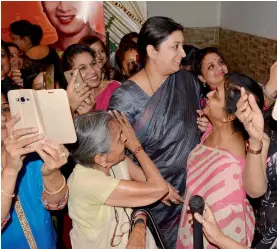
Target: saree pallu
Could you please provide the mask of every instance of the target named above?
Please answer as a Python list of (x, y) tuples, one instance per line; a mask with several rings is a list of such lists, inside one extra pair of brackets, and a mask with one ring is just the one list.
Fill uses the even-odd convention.
[(113, 93), (116, 89), (120, 87), (120, 83), (116, 81), (111, 81), (105, 88), (95, 99), (95, 110), (107, 110), (108, 108), (110, 99)]
[[(250, 246), (253, 239), (255, 223), (255, 218), (252, 208), (247, 199), (242, 183), (242, 171), (244, 166), (245, 160), (237, 158), (226, 151), (209, 147), (200, 144), (189, 154), (187, 169), (187, 182), (185, 198), (178, 235), (177, 249), (193, 249), (193, 231), (192, 226), (188, 221), (188, 214), (187, 209), (190, 198), (194, 195), (200, 195), (209, 205), (213, 212), (221, 230), (229, 237), (244, 245)], [(204, 249), (210, 249), (217, 248), (215, 245), (211, 244), (204, 238)]]
[[(136, 84), (130, 80), (122, 84), (120, 88), (116, 90), (111, 99), (109, 108), (124, 112), (132, 125), (144, 149), (151, 159), (155, 164), (166, 181), (179, 190), (181, 196), (185, 194), (186, 180), (186, 166), (187, 156), (200, 140), (200, 132), (197, 126), (196, 121), (197, 115), (196, 110), (200, 109), (199, 98), (199, 85), (196, 78), (190, 73), (186, 71), (181, 70), (175, 74), (171, 74), (151, 98)], [(176, 245), (177, 235), (182, 206), (172, 204), (169, 208), (159, 201), (149, 206), (149, 207), (159, 227), (169, 249), (175, 249)]]

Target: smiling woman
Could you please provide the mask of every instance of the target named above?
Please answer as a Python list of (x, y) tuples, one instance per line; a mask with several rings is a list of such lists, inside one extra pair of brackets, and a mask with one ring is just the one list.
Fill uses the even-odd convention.
[[(128, 119), (134, 128), (137, 135), (144, 149), (156, 165), (165, 180), (169, 182), (176, 190), (171, 192), (162, 200), (151, 205), (151, 211), (159, 226), (167, 244), (168, 248), (175, 248), (177, 237), (178, 228), (182, 207), (181, 203), (185, 190), (187, 156), (200, 140), (200, 132), (196, 124), (197, 115), (196, 110), (200, 109), (199, 96), (199, 85), (196, 78), (188, 71), (180, 70), (180, 63), (185, 54), (183, 47), (184, 43), (183, 28), (181, 25), (166, 17), (151, 17), (144, 23), (139, 34), (138, 43), (138, 51), (140, 63), (143, 69), (137, 73), (124, 83), (116, 90), (111, 99), (109, 108), (118, 110), (125, 113)], [(176, 193), (179, 191), (180, 196)]]
[(87, 3), (83, 1), (42, 1), (42, 6), (45, 13), (49, 21), (53, 26), (56, 30), (58, 37), (58, 41), (51, 46), (58, 50), (64, 51), (67, 47), (73, 44), (78, 42), (82, 37), (89, 34), (93, 35), (97, 35), (102, 37), (102, 35), (98, 33), (91, 29), (90, 24), (88, 20), (90, 12), (92, 12), (92, 7), (91, 3)]
[(98, 64), (97, 65), (95, 54), (90, 47), (80, 44), (73, 44), (66, 49), (62, 58), (63, 68), (64, 72), (70, 70), (74, 70), (78, 69), (84, 82), (90, 89), (90, 94), (87, 100), (80, 103), (79, 107), (75, 110), (78, 115), (86, 113), (93, 110), (107, 110), (111, 96), (115, 89), (120, 86), (119, 82), (115, 81), (111, 81), (107, 86), (103, 87), (100, 85), (101, 79), (101, 70)]

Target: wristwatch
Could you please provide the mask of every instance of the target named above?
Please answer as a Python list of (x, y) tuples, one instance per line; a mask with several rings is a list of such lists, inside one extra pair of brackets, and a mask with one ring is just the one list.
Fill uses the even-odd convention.
[(146, 225), (144, 219), (140, 218), (138, 219), (134, 222), (134, 225), (141, 223), (145, 225)]
[(261, 148), (260, 149), (256, 151), (251, 149), (250, 146), (249, 140), (247, 141), (246, 142), (246, 151), (252, 154), (257, 155), (261, 153), (262, 152), (263, 144), (261, 140)]

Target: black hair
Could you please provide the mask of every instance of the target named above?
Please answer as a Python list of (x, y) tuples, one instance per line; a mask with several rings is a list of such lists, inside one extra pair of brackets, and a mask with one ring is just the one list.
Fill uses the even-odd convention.
[(40, 74), (38, 73), (44, 72), (49, 66), (50, 65), (42, 64), (37, 64), (29, 67), (25, 68), (21, 70), (23, 82), (24, 82), (24, 88), (27, 89), (32, 89), (34, 79)]
[(84, 36), (83, 39), (82, 37), (78, 43), (84, 45), (86, 45), (90, 47), (93, 44), (97, 42), (100, 42), (102, 46), (104, 51), (105, 51), (107, 57), (109, 57), (109, 52), (105, 44), (99, 37), (95, 36), (87, 35), (89, 36)]
[(142, 67), (144, 67), (146, 63), (147, 59), (147, 53), (146, 48), (148, 45), (152, 45), (155, 49), (158, 49), (160, 44), (166, 40), (170, 34), (171, 34), (176, 31), (180, 31), (183, 32), (183, 27), (182, 25), (177, 23), (173, 20), (170, 18), (158, 16), (154, 17), (152, 17), (148, 19), (147, 20), (143, 25), (140, 31), (138, 39), (138, 48), (139, 60)]
[(6, 42), (7, 47), (14, 47), (20, 51), (19, 47), (14, 43), (10, 42)]
[[(93, 44), (97, 42), (100, 42), (105, 52), (107, 59), (107, 61), (102, 69), (102, 71), (104, 74), (104, 79), (107, 80), (113, 80), (111, 79), (120, 80), (121, 78), (121, 73), (119, 72), (115, 69), (110, 66), (109, 56), (109, 52), (107, 47), (105, 44), (99, 37), (95, 36), (87, 35), (89, 36), (84, 36), (84, 37), (80, 39), (79, 44), (86, 45), (90, 47)], [(94, 56), (93, 56), (95, 59), (95, 52), (92, 50), (94, 53)], [(113, 75), (114, 77), (114, 78), (112, 77)]]
[(5, 41), (1, 40), (1, 48), (3, 48), (8, 57), (9, 59), (10, 57), (10, 52), (8, 48), (7, 43)]
[(8, 102), (8, 89), (7, 88), (2, 86), (1, 89), (1, 95), (3, 95), (6, 99)]
[(219, 53), (218, 48), (214, 47), (205, 47), (207, 48), (199, 49), (199, 50), (195, 52), (195, 59), (193, 65), (193, 72), (197, 75), (202, 75), (202, 64), (203, 60), (208, 54), (215, 53), (222, 58), (223, 62), (224, 60), (223, 56)]
[[(225, 75), (225, 109), (226, 113), (230, 114), (234, 114), (237, 110), (237, 103), (240, 97), (241, 97), (241, 93), (240, 88), (242, 87), (248, 92), (254, 95), (256, 99), (256, 101), (260, 109), (262, 109), (264, 104), (264, 100), (263, 91), (261, 87), (256, 81), (249, 77), (245, 75), (241, 74), (237, 72), (232, 72), (234, 73), (229, 73)], [(249, 137), (248, 133), (246, 132), (244, 127), (242, 123), (236, 118), (234, 121), (234, 127), (236, 131), (241, 131), (244, 136), (245, 139), (248, 139)]]
[(115, 57), (116, 62), (120, 70), (123, 70), (122, 63), (124, 59), (125, 53), (132, 50), (136, 50), (137, 52), (137, 45), (134, 41), (130, 40), (129, 41), (123, 44), (122, 45), (116, 52)]
[(269, 136), (270, 140), (270, 144), (269, 148), (268, 157), (269, 157), (275, 153), (276, 153), (277, 149), (277, 121), (273, 119), (272, 114), (273, 109), (274, 107), (274, 103), (270, 108), (264, 111), (263, 110), (264, 122), (264, 126), (265, 133)]
[(43, 34), (42, 28), (39, 25), (33, 24), (30, 22), (26, 20), (18, 20), (20, 21), (16, 21), (10, 24), (10, 30), (12, 34), (18, 35), (22, 38), (25, 37), (29, 37), (31, 42), (33, 46), (35, 46), (39, 45), (41, 40), (42, 40)]
[(184, 66), (192, 66), (194, 63), (195, 58), (195, 54), (199, 49), (194, 46), (190, 45), (184, 45), (183, 48), (186, 54), (186, 55), (181, 61), (181, 65)]
[(70, 70), (73, 68), (73, 59), (76, 55), (84, 53), (89, 53), (94, 59), (95, 57), (95, 55), (91, 48), (89, 46), (81, 44), (72, 44), (74, 45), (70, 45), (64, 52), (62, 58), (62, 64), (63, 72)]
[(130, 42), (128, 41), (133, 41), (134, 43), (133, 38), (138, 38), (139, 36), (140, 35), (136, 32), (131, 32), (126, 34), (125, 34), (120, 41), (119, 46), (120, 47), (121, 45), (125, 45), (123, 44)]

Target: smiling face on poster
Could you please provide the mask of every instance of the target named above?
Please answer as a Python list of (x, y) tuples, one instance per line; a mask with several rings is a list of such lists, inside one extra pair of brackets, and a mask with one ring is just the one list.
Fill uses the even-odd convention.
[(6, 41), (10, 40), (8, 32), (8, 28), (11, 23), (18, 20), (27, 20), (34, 24), (37, 24), (43, 28), (43, 37), (42, 44), (49, 45), (58, 51), (64, 51), (69, 46), (79, 41), (84, 35), (95, 35), (104, 40), (105, 38), (105, 29), (104, 18), (103, 3), (99, 1), (39, 1), (29, 2), (31, 1), (21, 2), (17, 1), (15, 2), (9, 1), (11, 2), (4, 2), (1, 9), (2, 15), (1, 19), (2, 23), (2, 38)]

